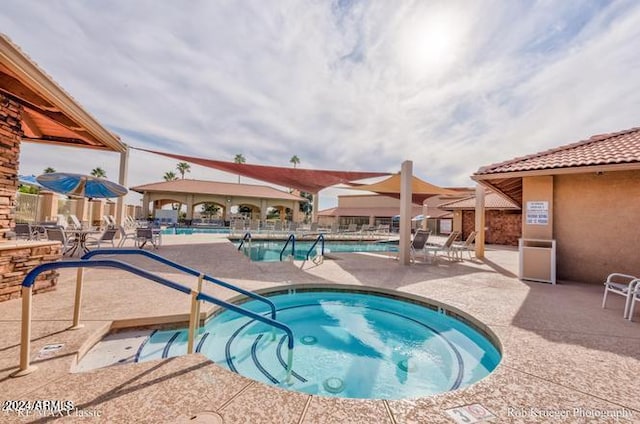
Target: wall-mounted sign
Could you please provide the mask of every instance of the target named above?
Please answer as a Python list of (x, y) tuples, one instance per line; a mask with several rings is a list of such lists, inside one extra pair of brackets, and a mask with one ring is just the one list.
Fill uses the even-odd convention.
[(526, 207), (526, 224), (531, 225), (548, 225), (549, 221), (549, 201), (528, 201)]

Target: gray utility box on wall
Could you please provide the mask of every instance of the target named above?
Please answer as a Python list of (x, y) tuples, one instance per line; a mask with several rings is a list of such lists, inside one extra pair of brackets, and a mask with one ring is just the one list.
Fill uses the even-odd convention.
[(519, 278), (523, 280), (527, 280), (551, 283), (556, 285), (556, 240), (526, 239), (519, 239)]

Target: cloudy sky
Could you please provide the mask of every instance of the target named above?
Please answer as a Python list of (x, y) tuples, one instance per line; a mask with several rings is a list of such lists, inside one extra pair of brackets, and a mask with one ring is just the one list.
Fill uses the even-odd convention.
[[(412, 159), (416, 175), (443, 186), (472, 186), (470, 176), (478, 167), (605, 133), (640, 126), (640, 2), (592, 0), (487, 1), (232, 0), (42, 1), (2, 0), (0, 28), (95, 117), (132, 146), (225, 160), (241, 152), (249, 163), (288, 166), (292, 154), (302, 159), (299, 167), (397, 172), (403, 160)], [(100, 165), (111, 179), (118, 179), (118, 155), (23, 143), (20, 173), (38, 175), (48, 165), (60, 171), (88, 172)], [(164, 173), (175, 168), (176, 161), (133, 150), (129, 174), (129, 186), (162, 180)], [(193, 165), (189, 178), (235, 181), (237, 177)], [(321, 192), (321, 209), (335, 204), (337, 189)]]

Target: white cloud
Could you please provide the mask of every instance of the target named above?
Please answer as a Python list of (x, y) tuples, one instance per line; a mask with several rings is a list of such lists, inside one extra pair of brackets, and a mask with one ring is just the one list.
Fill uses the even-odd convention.
[[(640, 105), (640, 58), (635, 51), (640, 42), (640, 5), (633, 1), (517, 2), (419, 1), (373, 2), (354, 0), (326, 1), (246, 1), (235, 2), (177, 1), (47, 2), (4, 1), (0, 27), (88, 110), (131, 145), (226, 160), (242, 152), (249, 162), (286, 166), (291, 155), (299, 155), (302, 167), (340, 169), (397, 171), (403, 159), (413, 159), (416, 174), (440, 185), (470, 185), (469, 176), (481, 166), (582, 139), (596, 133), (616, 131), (639, 125), (636, 112)], [(25, 145), (21, 159), (21, 173), (38, 173), (46, 167), (86, 172), (96, 166), (104, 167), (111, 178), (117, 177), (118, 155)], [(156, 181), (176, 162), (135, 151), (131, 155), (130, 186)], [(195, 166), (189, 178), (237, 178)], [(322, 198), (321, 208), (335, 203), (335, 189)]]

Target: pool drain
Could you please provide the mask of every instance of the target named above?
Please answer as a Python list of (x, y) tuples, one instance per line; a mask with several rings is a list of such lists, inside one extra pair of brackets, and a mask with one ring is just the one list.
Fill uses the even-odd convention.
[(414, 361), (410, 363), (408, 359), (403, 359), (397, 363), (398, 368), (405, 372), (411, 372), (415, 371), (417, 367)]
[(301, 336), (300, 342), (305, 345), (312, 345), (317, 343), (317, 339), (315, 336), (307, 335), (302, 337)]
[(323, 382), (323, 386), (328, 392), (336, 394), (342, 392), (344, 389), (344, 384), (343, 380), (337, 377), (330, 377)]

